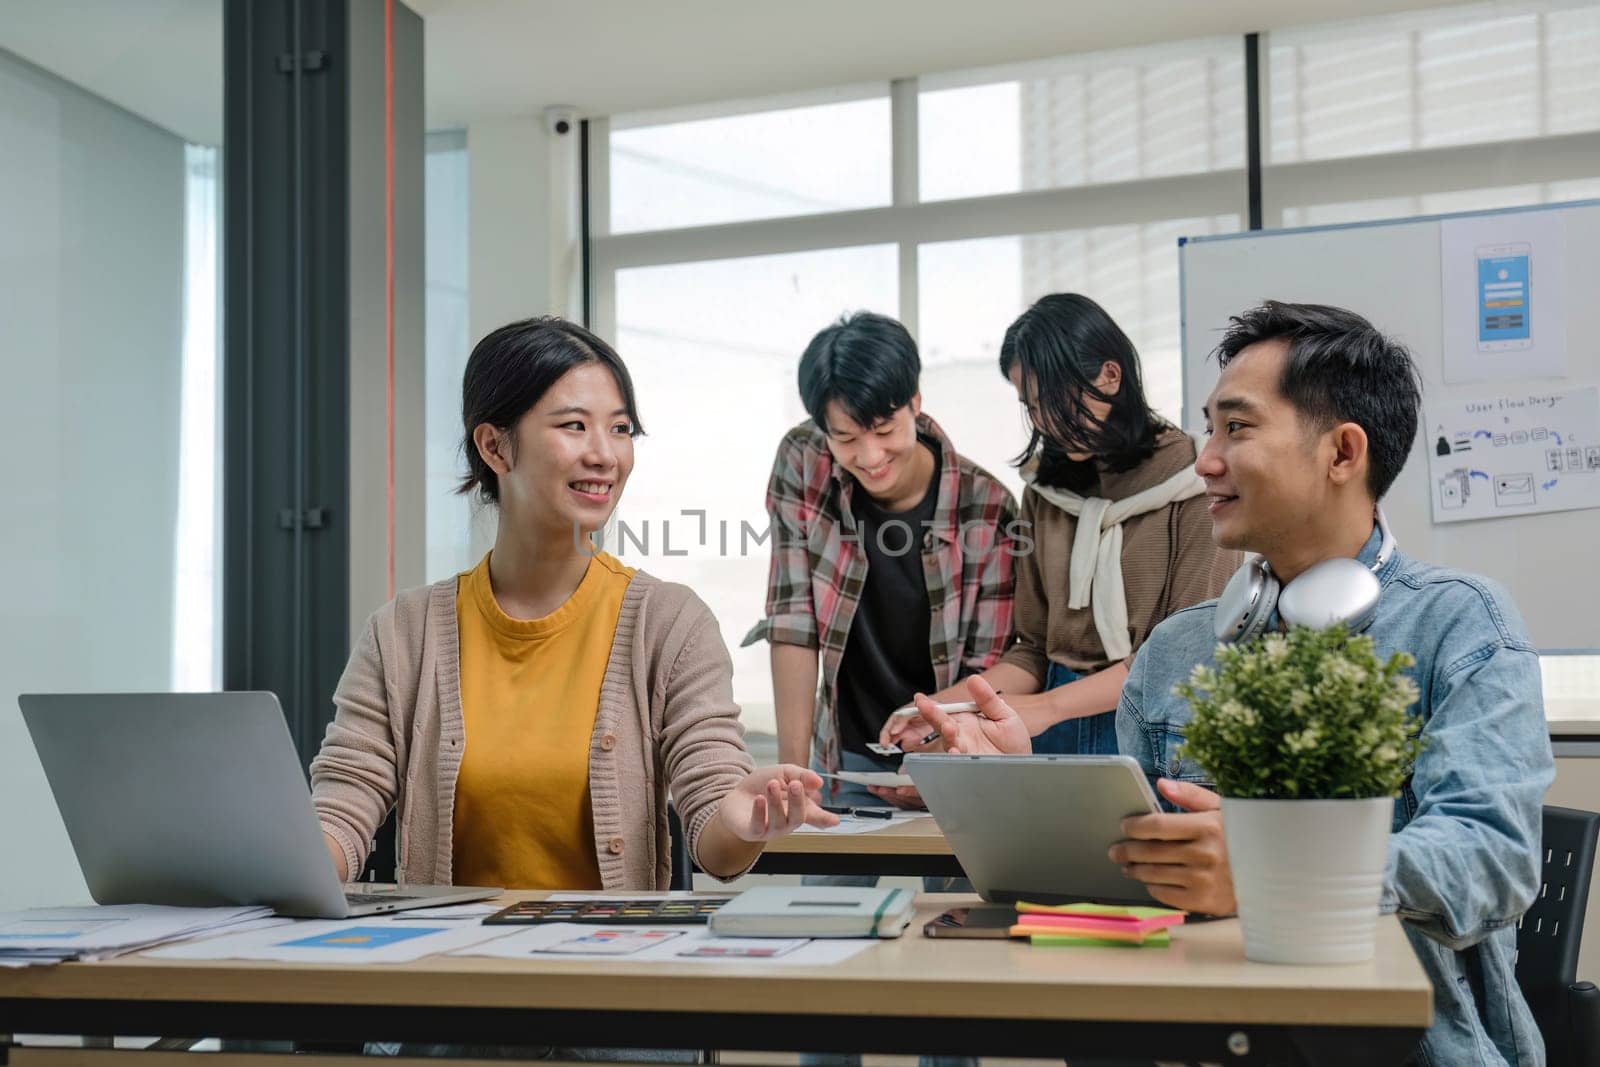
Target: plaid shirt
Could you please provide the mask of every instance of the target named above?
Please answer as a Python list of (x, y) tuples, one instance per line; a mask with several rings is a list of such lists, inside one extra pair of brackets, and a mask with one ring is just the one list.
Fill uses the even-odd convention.
[[(837, 770), (841, 762), (837, 708), (838, 672), (869, 567), (851, 504), (857, 481), (833, 461), (823, 432), (809, 421), (788, 431), (778, 448), (766, 496), (773, 538), (765, 617), (743, 638), (743, 647), (764, 640), (819, 649), (822, 682), (814, 713), (813, 748), (826, 770)], [(988, 669), (1004, 651), (1012, 635), (1014, 527), (1017, 511), (1012, 494), (986, 471), (957, 454), (942, 430), (926, 415), (917, 416), (918, 436), (940, 453), (941, 465), (932, 527), (924, 532), (922, 557), (931, 614), (929, 644), (936, 686), (941, 690), (966, 675)]]

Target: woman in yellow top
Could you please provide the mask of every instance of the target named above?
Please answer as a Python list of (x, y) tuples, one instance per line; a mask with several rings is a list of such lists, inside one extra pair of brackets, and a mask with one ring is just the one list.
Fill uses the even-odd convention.
[(731, 692), (731, 663), (710, 610), (688, 589), (652, 578), (591, 547), (591, 537), (611, 516), (634, 465), (634, 438), (641, 433), (630, 375), (610, 345), (582, 328), (558, 318), (537, 318), (501, 327), (475, 346), (463, 379), (463, 411), (469, 472), (462, 485), (500, 508), (494, 548), (471, 572), (398, 596), (369, 619), (335, 694), (336, 716), (311, 767), (314, 799), (333, 863), (343, 879), (359, 874), (375, 830), (391, 807), (398, 813), (397, 872), (403, 882), (547, 889), (666, 889), (672, 873), (665, 804), (670, 790), (698, 866), (721, 878), (747, 871), (766, 842), (803, 824), (832, 825), (838, 820), (815, 804), (822, 779), (798, 765), (752, 770)]

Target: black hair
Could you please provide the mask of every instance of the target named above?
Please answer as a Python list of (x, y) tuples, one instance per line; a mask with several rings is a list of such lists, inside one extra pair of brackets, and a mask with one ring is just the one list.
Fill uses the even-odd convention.
[(480, 340), (467, 360), (462, 389), (463, 446), (468, 468), (456, 491), (463, 494), (477, 489), (487, 501), (499, 503), (498, 476), (484, 461), (472, 439), (475, 428), (484, 423), (509, 432), (561, 377), (577, 366), (594, 363), (605, 366), (616, 380), (631, 427), (631, 437), (643, 434), (630, 375), (612, 346), (579, 325), (555, 316), (541, 316), (507, 324), (493, 331)]
[[(1130, 470), (1154, 454), (1163, 423), (1151, 410), (1143, 392), (1139, 358), (1133, 343), (1098, 303), (1078, 293), (1057, 293), (1040, 298), (1008, 327), (1001, 343), (998, 366), (1008, 379), (1014, 367), (1019, 367), (1025, 388), (1032, 382), (1043, 428), (1034, 425), (1025, 451), (1013, 461), (1020, 467), (1040, 456), (1040, 478), (1048, 484), (1092, 483), (1096, 464), (1112, 472)], [(1093, 384), (1105, 362), (1115, 362), (1121, 370), (1120, 388), (1114, 395), (1105, 394)], [(1105, 422), (1097, 421), (1084, 403), (1091, 398), (1110, 405)], [(1067, 453), (1090, 453), (1096, 460), (1074, 465)]]
[(1389, 490), (1407, 459), (1418, 429), (1422, 380), (1407, 347), (1378, 331), (1368, 320), (1350, 310), (1324, 305), (1286, 303), (1269, 300), (1232, 318), (1215, 355), (1223, 368), (1250, 345), (1281, 339), (1288, 343), (1288, 354), (1278, 388), (1303, 419), (1320, 432), (1339, 422), (1354, 422), (1367, 434), (1369, 458), (1368, 487), (1376, 500)]
[(807, 412), (818, 427), (828, 433), (825, 411), (830, 401), (838, 401), (847, 416), (867, 429), (906, 405), (918, 393), (921, 363), (916, 343), (901, 322), (872, 312), (856, 312), (819, 331), (807, 345), (800, 362), (798, 376), (800, 395)]

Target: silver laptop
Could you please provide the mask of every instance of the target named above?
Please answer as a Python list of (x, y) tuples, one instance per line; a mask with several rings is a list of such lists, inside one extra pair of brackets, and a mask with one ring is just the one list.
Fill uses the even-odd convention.
[(18, 702), (94, 901), (101, 904), (136, 903), (192, 906), (262, 904), (288, 916), (339, 918), (485, 899), (501, 892), (494, 888), (339, 883), (315, 816), (307, 783), (276, 697), (267, 691), (230, 693), (21, 695)]
[(1127, 904), (1156, 904), (1141, 883), (1126, 878), (1107, 854), (1111, 846), (1124, 838), (1119, 825), (1124, 817), (1160, 811), (1157, 801), (1137, 762), (1128, 756), (910, 754), (902, 762), (975, 889), (988, 901), (1055, 903), (1086, 901)]

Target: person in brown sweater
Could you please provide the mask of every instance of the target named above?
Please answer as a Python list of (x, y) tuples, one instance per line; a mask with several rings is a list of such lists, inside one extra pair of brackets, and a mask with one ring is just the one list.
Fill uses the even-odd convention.
[[(1239, 554), (1219, 549), (1213, 542), (1202, 482), (1193, 469), (1198, 454), (1192, 439), (1151, 411), (1143, 392), (1138, 355), (1130, 340), (1097, 302), (1079, 294), (1051, 294), (1040, 299), (1007, 329), (1000, 351), (1000, 367), (1026, 408), (1033, 433), (1019, 464), (1026, 487), (1019, 517), (1032, 542), (1019, 541), (1016, 574), (1014, 641), (996, 664), (981, 675), (1025, 720), (1038, 753), (1116, 753), (1115, 711), (1132, 656), (1159, 621), (1182, 608), (1218, 595), (1240, 562)], [(932, 731), (920, 717), (891, 720), (881, 739), (916, 751)], [(937, 700), (963, 701), (970, 696), (964, 682), (933, 696)]]
[(511, 888), (663, 890), (670, 884), (667, 793), (680, 812), (694, 861), (714, 877), (733, 878), (750, 868), (765, 843), (804, 824), (835, 825), (838, 818), (819, 808), (821, 778), (792, 764), (752, 771), (731, 689), (731, 662), (712, 613), (691, 591), (627, 567), (591, 543), (614, 510), (633, 467), (634, 440), (641, 432), (630, 375), (610, 345), (577, 325), (551, 316), (513, 323), (490, 333), (473, 349), (463, 380), (463, 413), (469, 471), (462, 485), (499, 509), (493, 550), (472, 571), (398, 596), (371, 615), (334, 695), (336, 713), (311, 768), (314, 801), (335, 870), (346, 880), (360, 872), (375, 831), (389, 809), (398, 809), (397, 870), (401, 881), (442, 884), (468, 880)]

